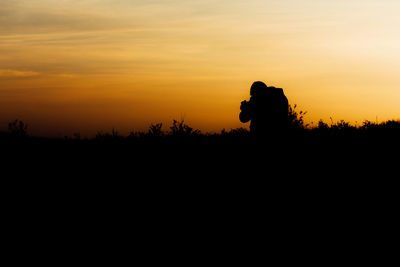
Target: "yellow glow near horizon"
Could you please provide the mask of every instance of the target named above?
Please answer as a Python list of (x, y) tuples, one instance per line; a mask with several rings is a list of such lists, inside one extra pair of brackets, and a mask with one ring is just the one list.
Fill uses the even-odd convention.
[(69, 135), (75, 132), (90, 134), (115, 128), (126, 134), (130, 130), (145, 130), (150, 123), (162, 122), (168, 126), (173, 119), (184, 119), (192, 126), (208, 132), (245, 126), (238, 121), (239, 103), (248, 96), (251, 82), (259, 80), (284, 89), (289, 101), (308, 113), (305, 120), (312, 122), (344, 119), (350, 121), (400, 119), (400, 78), (398, 74), (400, 66), (400, 39), (399, 18), (400, 2), (392, 0), (339, 0), (335, 1), (289, 0), (271, 1), (259, 0), (196, 0), (192, 1), (174, 0), (139, 1), (135, 0), (44, 0), (32, 1), (26, 0), (0, 1), (0, 130), (5, 128), (8, 121), (18, 118), (27, 122), (34, 133), (46, 135)]

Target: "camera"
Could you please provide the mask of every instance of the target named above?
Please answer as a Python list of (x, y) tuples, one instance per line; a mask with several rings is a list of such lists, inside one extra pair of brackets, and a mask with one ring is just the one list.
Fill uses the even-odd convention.
[(242, 110), (247, 108), (248, 104), (249, 103), (245, 100), (241, 102), (240, 110), (241, 109)]

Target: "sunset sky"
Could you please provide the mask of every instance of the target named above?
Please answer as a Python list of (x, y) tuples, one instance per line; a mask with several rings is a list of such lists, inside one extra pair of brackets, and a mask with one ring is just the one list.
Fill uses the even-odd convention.
[(224, 128), (229, 129), (249, 125), (240, 123), (238, 118), (240, 102), (249, 96), (249, 90), (253, 81), (261, 80), (270, 85), (283, 88), (291, 104), (297, 104), (300, 110), (309, 111), (305, 119), (309, 122), (345, 120), (360, 124), (365, 120), (400, 119), (400, 0), (141, 0), (0, 0), (0, 130), (6, 130), (8, 121), (20, 119), (29, 124), (31, 134), (51, 136), (71, 135), (77, 131), (86, 136), (114, 128), (125, 134), (132, 130), (144, 130), (152, 123), (163, 122), (167, 127), (175, 119), (184, 119), (188, 124), (205, 132), (218, 132)]

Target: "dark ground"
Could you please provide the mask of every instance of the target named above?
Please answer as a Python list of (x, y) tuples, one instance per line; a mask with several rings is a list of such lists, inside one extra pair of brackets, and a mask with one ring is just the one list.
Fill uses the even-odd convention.
[[(117, 134), (103, 134), (91, 139), (79, 139), (75, 138), (57, 139), (40, 138), (8, 133), (0, 133), (0, 142), (3, 152), (4, 169), (14, 166), (8, 176), (21, 175), (26, 178), (36, 173), (53, 179), (65, 176), (83, 181), (102, 178), (116, 180), (148, 182), (154, 180), (171, 182), (175, 179), (182, 179), (190, 183), (196, 180), (220, 182), (238, 179), (243, 182), (267, 182), (280, 183), (287, 179), (306, 182), (311, 177), (325, 183), (331, 178), (338, 181), (352, 176), (352, 180), (363, 179), (365, 174), (382, 179), (394, 177), (398, 168), (400, 140), (400, 129), (399, 124), (391, 128), (362, 129), (358, 128), (338, 129), (295, 130), (279, 136), (268, 136), (256, 138), (243, 129), (218, 134), (184, 133), (168, 133), (158, 136), (148, 133), (143, 133), (123, 138)], [(394, 176), (389, 175), (390, 170)]]
[[(63, 262), (75, 261), (70, 257), (80, 255), (108, 264), (122, 263), (121, 258), (133, 255), (133, 262), (143, 259), (150, 263), (234, 263), (242, 265), (255, 265), (260, 259), (270, 263), (274, 259), (283, 262), (336, 263), (365, 261), (380, 263), (389, 257), (376, 256), (394, 253), (390, 241), (397, 236), (399, 192), (399, 127), (368, 129), (322, 129), (311, 131), (295, 131), (279, 137), (253, 138), (241, 130), (217, 135), (181, 134), (157, 136), (146, 134), (130, 137), (107, 134), (90, 140), (37, 138), (11, 133), (0, 133), (0, 145), (2, 149), (2, 211), (5, 235), (11, 234), (8, 248), (25, 244), (31, 252), (40, 246), (39, 241), (47, 242), (45, 260), (50, 252)], [(37, 258), (40, 254), (32, 252), (31, 259)]]

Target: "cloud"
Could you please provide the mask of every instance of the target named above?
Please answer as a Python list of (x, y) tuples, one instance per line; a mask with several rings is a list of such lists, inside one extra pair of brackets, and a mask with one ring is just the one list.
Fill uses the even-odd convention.
[(9, 69), (0, 69), (0, 79), (19, 79), (36, 77), (40, 75), (40, 73), (32, 71), (25, 71)]
[(59, 33), (72, 32), (83, 32), (122, 29), (133, 27), (129, 20), (123, 18), (117, 14), (100, 10), (94, 6), (88, 5), (96, 3), (92, 1), (83, 1), (83, 4), (73, 6), (73, 2), (64, 1), (60, 4), (56, 4), (52, 1), (43, 0), (39, 2), (31, 1), (18, 0), (0, 7), (0, 35)]
[(144, 1), (140, 0), (46, 0), (35, 1), (29, 0), (14, 0), (12, 1), (3, 1), (0, 6), (0, 35), (36, 34), (85, 33), (90, 32), (134, 29), (147, 30), (172, 27), (185, 27), (194, 23), (196, 27), (202, 24), (208, 18), (228, 13), (232, 8), (233, 3), (238, 0), (230, 0), (228, 8), (225, 0), (219, 2), (214, 0), (194, 0), (190, 1), (178, 0), (148, 0)]

